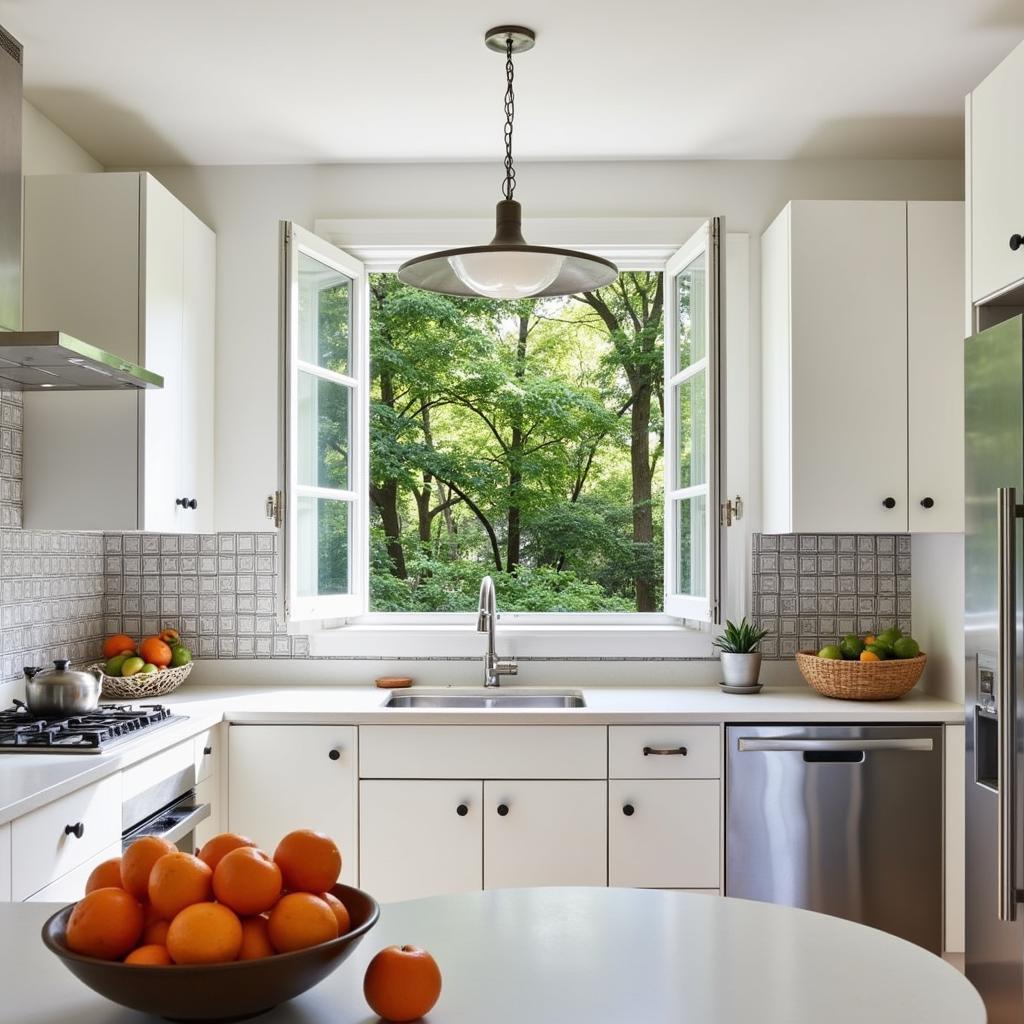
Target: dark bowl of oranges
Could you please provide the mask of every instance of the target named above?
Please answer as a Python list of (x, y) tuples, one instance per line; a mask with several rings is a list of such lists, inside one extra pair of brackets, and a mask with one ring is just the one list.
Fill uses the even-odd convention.
[(229, 1021), (255, 1016), (310, 989), (340, 965), (379, 919), (379, 904), (364, 891), (336, 882), (341, 872), (341, 852), (328, 836), (302, 829), (285, 836), (271, 857), (243, 836), (227, 832), (210, 839), (195, 857), (156, 837), (142, 837), (117, 857), (98, 865), (88, 881), (83, 899), (57, 912), (42, 926), (43, 943), (87, 986), (115, 1003), (144, 1012), (180, 1021)]

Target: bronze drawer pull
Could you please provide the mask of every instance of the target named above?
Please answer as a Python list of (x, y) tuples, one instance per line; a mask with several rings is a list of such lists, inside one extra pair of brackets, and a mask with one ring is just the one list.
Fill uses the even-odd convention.
[(665, 756), (670, 756), (674, 755), (683, 756), (687, 756), (688, 751), (686, 747), (682, 746), (675, 748), (661, 748), (646, 746), (643, 749), (643, 754), (645, 757), (650, 755)]

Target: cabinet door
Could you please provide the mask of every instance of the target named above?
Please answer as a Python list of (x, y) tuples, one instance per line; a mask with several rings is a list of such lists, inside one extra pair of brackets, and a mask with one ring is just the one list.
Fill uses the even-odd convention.
[(248, 836), (270, 853), (287, 832), (304, 827), (325, 833), (334, 839), (343, 854), (342, 882), (358, 884), (358, 853), (356, 839), (357, 765), (357, 730), (350, 726), (323, 726), (233, 725), (228, 730), (228, 829)]
[(164, 388), (145, 391), (142, 396), (143, 459), (141, 464), (142, 476), (139, 499), (142, 513), (142, 528), (148, 531), (180, 532), (186, 523), (175, 501), (181, 495), (179, 448), (181, 437), (183, 294), (183, 206), (165, 188), (149, 175), (142, 175), (144, 201), (141, 246), (145, 256), (144, 262), (141, 317), (143, 325), (142, 365), (164, 377)]
[(116, 842), (85, 862), (34, 893), (26, 897), (26, 902), (73, 902), (81, 899), (85, 892), (85, 887), (89, 877), (94, 869), (106, 860), (122, 856), (122, 847), (120, 842)]
[(11, 824), (0, 825), (0, 902), (11, 901)]
[(791, 273), (792, 532), (901, 532), (907, 530), (907, 364), (906, 203), (811, 201), (792, 203), (790, 249)]
[(360, 783), (359, 835), (361, 872), (359, 885), (379, 900), (392, 901), (480, 889), (482, 885), (482, 808), (483, 784), (478, 780), (365, 780)]
[(720, 884), (720, 793), (718, 780), (655, 780), (619, 781), (609, 783), (608, 820), (609, 837), (608, 858), (609, 885), (643, 887), (714, 888)]
[(972, 298), (978, 302), (1024, 279), (1024, 247), (1012, 250), (1009, 243), (1012, 235), (1024, 233), (1024, 191), (1020, 186), (1021, 169), (1024, 164), (1024, 118), (1020, 98), (1024, 93), (1024, 46), (1019, 46), (972, 92), (970, 106), (970, 173), (972, 233)]
[(603, 886), (607, 884), (607, 783), (602, 781), (488, 781), (484, 783), (484, 887), (489, 888), (572, 885)]
[(909, 202), (907, 223), (908, 243), (907, 273), (908, 287), (908, 415), (909, 529), (915, 532), (961, 532), (964, 528), (964, 340), (963, 336), (964, 282), (964, 205), (959, 202)]
[(178, 496), (197, 501), (197, 509), (179, 509), (178, 518), (182, 532), (208, 532), (214, 529), (213, 439), (214, 435), (214, 374), (216, 239), (214, 233), (187, 209), (184, 213), (183, 323), (181, 357), (181, 403), (179, 437), (181, 457), (180, 479), (182, 491)]

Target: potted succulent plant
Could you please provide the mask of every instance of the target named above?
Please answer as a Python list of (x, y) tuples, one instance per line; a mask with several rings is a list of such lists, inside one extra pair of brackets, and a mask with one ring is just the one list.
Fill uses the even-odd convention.
[(759, 644), (769, 631), (757, 628), (744, 617), (738, 625), (728, 620), (723, 633), (712, 641), (713, 645), (719, 649), (725, 685), (729, 687), (757, 687), (761, 663), (761, 654), (758, 649)]

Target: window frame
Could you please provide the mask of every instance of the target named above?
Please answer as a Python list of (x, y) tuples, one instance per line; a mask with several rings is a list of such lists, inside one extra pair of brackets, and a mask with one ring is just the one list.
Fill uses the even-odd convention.
[[(704, 658), (713, 654), (707, 629), (697, 620), (670, 613), (502, 613), (500, 617), (504, 634), (518, 656), (601, 658), (622, 657), (624, 638), (643, 639), (645, 657)], [(374, 613), (362, 610), (321, 621), (289, 621), (289, 631), (309, 634), (312, 655), (378, 655), (385, 629), (388, 649), (397, 657), (443, 655), (456, 658), (471, 650), (476, 654), (475, 617), (472, 613)], [(667, 261), (678, 248), (678, 238), (688, 236), (706, 220), (704, 218), (631, 218), (541, 219), (531, 223), (531, 236), (540, 244), (572, 244), (614, 260), (622, 270), (667, 270)], [(409, 257), (455, 244), (490, 228), (489, 222), (470, 220), (326, 220), (315, 221), (313, 240), (345, 246), (343, 251), (358, 256), (365, 272), (394, 272)], [(737, 337), (745, 363), (748, 355), (749, 297), (745, 289), (739, 297), (741, 316), (737, 318)], [(742, 280), (747, 282), (749, 260), (748, 235), (736, 235), (742, 242)], [(728, 595), (730, 610), (745, 610), (748, 598), (745, 594)], [(369, 376), (367, 335), (365, 408), (368, 421)], [(739, 489), (746, 490), (746, 465)], [(364, 551), (368, 552), (368, 513)], [(368, 563), (365, 577), (368, 591)]]
[[(664, 516), (664, 607), (667, 614), (686, 620), (715, 624), (721, 623), (724, 546), (720, 518), (722, 469), (725, 457), (723, 376), (721, 372), (724, 329), (724, 226), (722, 218), (714, 217), (707, 220), (665, 263), (664, 400), (665, 407)], [(704, 373), (705, 461), (702, 483), (680, 486), (679, 407), (675, 390), (700, 373)], [(706, 300), (703, 307), (705, 348), (703, 356), (680, 369), (677, 277), (700, 257), (705, 254)], [(676, 504), (705, 496), (705, 551), (704, 594), (692, 594), (683, 590), (679, 576), (680, 540)]]
[[(282, 421), (284, 425), (281, 450), (283, 541), (283, 613), (291, 629), (362, 614), (368, 606), (369, 558), (368, 459), (352, 458), (352, 453), (369, 449), (369, 346), (368, 279), (363, 262), (292, 222), (281, 222), (282, 269)], [(300, 372), (349, 389), (348, 462), (349, 488), (327, 488), (298, 482), (299, 406), (298, 393)], [(299, 358), (300, 337), (299, 260), (304, 255), (351, 280), (348, 373), (342, 374)], [(297, 508), (300, 496), (346, 503), (348, 510), (348, 593), (310, 596), (298, 594), (300, 545), (298, 541), (299, 518)]]

